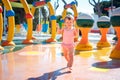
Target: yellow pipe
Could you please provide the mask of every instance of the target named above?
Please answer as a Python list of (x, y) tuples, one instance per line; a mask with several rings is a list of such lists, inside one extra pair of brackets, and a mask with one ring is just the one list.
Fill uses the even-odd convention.
[[(0, 14), (0, 42), (2, 39), (3, 27), (3, 22), (2, 11)], [(0, 5), (0, 7), (1, 7), (1, 6)]]
[(55, 13), (53, 8), (50, 2), (47, 3), (50, 13), (50, 15), (54, 15)]
[[(55, 42), (56, 40), (55, 41), (56, 35), (56, 20), (51, 20), (52, 30), (51, 38), (45, 41), (48, 42)], [(55, 15), (54, 9), (53, 8), (50, 2), (47, 3), (50, 13), (51, 16)]]
[[(3, 27), (3, 22), (2, 11), (0, 13), (0, 43), (2, 39)], [(4, 48), (0, 46), (0, 50), (3, 50)], [(2, 7), (0, 6), (1, 11), (2, 9)]]
[(12, 10), (12, 7), (9, 1), (10, 0), (2, 0), (3, 3), (6, 8), (7, 12), (9, 10)]
[(51, 36), (54, 40), (56, 36), (56, 20), (53, 20), (51, 21), (52, 25), (51, 23), (52, 27), (52, 34)]
[[(5, 46), (11, 45), (15, 45), (14, 42), (12, 42), (14, 35), (14, 30), (15, 22), (13, 14), (12, 16), (8, 16), (8, 34), (7, 41), (3, 42), (2, 45)], [(11, 4), (10, 4), (9, 0), (2, 0), (3, 3), (6, 8), (7, 11), (12, 10)]]
[(12, 41), (12, 40), (14, 36), (14, 29), (15, 21), (13, 16), (9, 16), (11, 17), (8, 17), (8, 23), (9, 21), (8, 28), (8, 34), (7, 41)]
[(23, 41), (23, 44), (29, 44), (33, 43), (32, 36), (32, 31), (33, 27), (32, 26), (33, 20), (30, 18), (27, 19), (28, 26), (27, 39)]
[(36, 8), (34, 7), (32, 7), (31, 10), (32, 15), (34, 15)]
[(28, 5), (26, 1), (27, 0), (20, 0), (20, 1), (23, 5), (25, 12), (26, 13), (31, 13)]
[[(28, 44), (33, 42), (32, 39), (32, 33), (33, 23), (32, 18), (34, 17), (29, 17), (28, 19), (27, 17), (28, 30), (27, 35), (27, 39), (23, 41), (24, 44)], [(30, 10), (27, 2), (25, 1), (27, 0), (20, 0), (20, 1), (23, 5), (26, 15), (32, 15), (31, 11)], [(33, 12), (34, 14), (34, 11)]]
[[(74, 12), (74, 17), (75, 19), (76, 20), (77, 16), (78, 16), (78, 14), (77, 10), (76, 5), (72, 5), (72, 9)], [(75, 26), (76, 28), (78, 33), (74, 40), (76, 43), (78, 41), (79, 35), (79, 28), (77, 26), (76, 22), (77, 21), (75, 21)]]
[(32, 25), (33, 21), (31, 18), (28, 18), (27, 21), (28, 25), (28, 29), (27, 40), (33, 39), (32, 38), (32, 34), (31, 34), (33, 27)]
[(72, 8), (74, 12), (74, 17), (77, 17), (78, 15), (77, 9), (75, 5), (72, 5)]
[(67, 9), (63, 9), (65, 10), (62, 12), (62, 18), (64, 21), (65, 16), (66, 18)]

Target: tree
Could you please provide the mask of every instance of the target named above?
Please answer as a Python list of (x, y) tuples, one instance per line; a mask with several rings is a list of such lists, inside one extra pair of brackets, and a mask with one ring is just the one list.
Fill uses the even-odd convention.
[(113, 6), (118, 7), (120, 7), (120, 0), (113, 0)]
[(103, 15), (101, 11), (101, 5), (103, 5), (99, 3), (103, 0), (96, 0), (98, 1), (94, 0), (88, 0), (90, 4), (94, 7), (94, 11), (97, 15), (98, 14), (99, 17)]
[(111, 7), (111, 2), (109, 1), (104, 1), (99, 4), (103, 4), (101, 6), (101, 11), (103, 15), (108, 16), (109, 14), (107, 8)]
[(59, 0), (56, 1), (58, 2), (54, 2), (54, 6), (55, 12), (59, 6)]
[(101, 10), (102, 14), (108, 16), (108, 10), (107, 9), (111, 7), (111, 9), (114, 5), (117, 9), (117, 7), (120, 7), (120, 0), (112, 0), (108, 1), (103, 1), (99, 4), (101, 4)]

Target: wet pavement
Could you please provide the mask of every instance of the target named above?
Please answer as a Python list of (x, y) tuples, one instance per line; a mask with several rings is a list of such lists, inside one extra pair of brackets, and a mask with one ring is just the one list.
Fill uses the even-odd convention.
[(50, 43), (46, 43), (43, 41), (51, 36), (49, 36), (43, 35), (45, 36), (37, 36), (38, 40), (36, 40), (35, 39), (34, 44), (29, 45), (21, 44), (21, 43), (23, 39), (16, 37), (14, 39), (15, 44), (16, 42), (16, 46), (9, 46), (3, 47), (6, 49), (2, 51), (0, 51), (0, 80), (120, 80), (120, 73), (119, 75), (120, 67), (120, 60), (113, 60), (109, 58), (111, 51), (114, 47), (112, 39), (115, 36), (109, 35), (108, 34), (108, 39), (111, 43), (111, 45), (113, 46), (100, 49), (98, 49), (96, 48), (96, 44), (100, 38), (100, 35), (96, 34), (90, 34), (89, 38), (94, 47), (94, 50), (88, 51), (75, 51), (74, 59), (74, 63), (72, 69), (72, 70), (70, 73), (66, 67), (66, 63), (67, 63), (62, 54), (61, 43), (61, 42)]

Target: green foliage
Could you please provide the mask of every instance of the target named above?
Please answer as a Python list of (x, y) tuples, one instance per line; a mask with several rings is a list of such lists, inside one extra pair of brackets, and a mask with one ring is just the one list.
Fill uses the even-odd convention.
[(120, 26), (120, 16), (112, 16), (110, 20), (110, 21), (113, 26), (113, 27), (118, 26)]
[(77, 22), (76, 20), (78, 27), (90, 27), (91, 28), (93, 26), (94, 20), (90, 19), (77, 19)]
[(120, 7), (120, 0), (113, 0), (113, 6), (117, 7), (115, 8)]
[(59, 15), (57, 17), (57, 23), (59, 23), (62, 17), (63, 16)]
[(101, 13), (102, 11), (103, 15), (108, 16), (109, 14), (107, 10), (105, 10), (105, 8), (109, 8), (111, 6), (111, 2), (109, 1), (104, 1), (100, 3), (101, 5)]
[(110, 26), (110, 22), (97, 22), (98, 29), (99, 28), (109, 28)]
[[(101, 10), (103, 14), (104, 15), (108, 16), (108, 11), (104, 9), (107, 8), (108, 8), (112, 6), (112, 4), (111, 0), (109, 1), (103, 1), (99, 4), (101, 4)], [(120, 7), (120, 0), (113, 0), (113, 6), (117, 7), (115, 8)]]

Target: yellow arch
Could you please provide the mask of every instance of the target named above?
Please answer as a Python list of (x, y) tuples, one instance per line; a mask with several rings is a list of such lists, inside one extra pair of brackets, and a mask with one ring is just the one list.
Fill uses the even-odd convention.
[[(65, 13), (67, 13), (67, 9), (69, 8), (73, 8), (72, 9), (74, 13), (74, 15), (75, 21), (76, 19), (78, 15), (78, 14), (75, 2), (71, 2), (70, 4), (66, 4), (64, 9), (62, 13), (62, 23), (64, 21), (64, 17), (65, 18), (67, 14)], [(74, 40), (75, 42), (79, 40), (78, 39), (79, 33), (78, 35)], [(76, 26), (78, 33), (79, 31), (79, 30), (76, 24), (76, 20), (75, 22), (75, 28)], [(64, 26), (64, 23), (61, 24), (63, 25), (61, 26)], [(67, 7), (67, 6), (68, 6), (69, 7)]]
[[(56, 40), (55, 41), (56, 33), (56, 19), (52, 19), (51, 20), (52, 31), (51, 38), (45, 41), (48, 42), (55, 42)], [(53, 16), (53, 18), (57, 17), (55, 15), (55, 14), (54, 10), (50, 2), (47, 3), (50, 13), (51, 17)]]
[(25, 44), (33, 43), (32, 39), (32, 35), (33, 23), (33, 16), (30, 10), (27, 2), (25, 1), (27, 0), (20, 0), (20, 1), (23, 5), (26, 15), (27, 22), (28, 26), (27, 36), (26, 40), (23, 41), (24, 45)]
[[(74, 18), (76, 19), (78, 15), (77, 8), (76, 7), (76, 3), (74, 2), (69, 3), (71, 4), (66, 4), (62, 13), (62, 18), (61, 22), (64, 22), (64, 18), (65, 18), (67, 14), (65, 13), (67, 13), (67, 9), (69, 8), (73, 8), (72, 9), (74, 13)], [(75, 23), (75, 27), (77, 27), (76, 22)], [(64, 26), (64, 23), (62, 23), (62, 26)], [(68, 6), (69, 7), (67, 7), (67, 6)]]
[(36, 8), (34, 7), (32, 7), (31, 10), (32, 15), (34, 15)]
[(15, 22), (14, 15), (15, 15), (13, 10), (12, 9), (11, 5), (9, 1), (10, 0), (2, 0), (3, 3), (6, 8), (7, 12), (8, 22), (8, 33), (7, 40), (1, 44), (4, 46), (13, 45), (14, 45), (16, 44), (12, 41), (14, 36), (14, 30)]
[(70, 5), (72, 6), (66, 7), (65, 7), (62, 13), (62, 19), (63, 21), (66, 15), (67, 11), (68, 8), (72, 8), (72, 9), (74, 13), (74, 17), (77, 18), (78, 14), (76, 6), (74, 2), (71, 2), (71, 3), (64, 6)]
[[(40, 6), (44, 6), (45, 4), (46, 2), (48, 7), (51, 17), (50, 15), (51, 22), (52, 30), (51, 38), (47, 39), (46, 42), (55, 42), (56, 41), (55, 37), (56, 39), (56, 18), (54, 10), (50, 2), (50, 0), (45, 0), (47, 1), (44, 3), (42, 0), (43, 4), (39, 5), (37, 5), (37, 7)], [(33, 15), (34, 14), (35, 10), (34, 6), (32, 9), (31, 7), (31, 11)], [(37, 2), (42, 2), (40, 1), (39, 1)]]
[[(0, 43), (2, 39), (3, 27), (3, 22), (2, 11), (2, 7), (0, 5)], [(0, 50), (3, 50), (4, 48), (0, 46)]]
[[(27, 37), (26, 40), (23, 41), (23, 43), (28, 44), (29, 43), (33, 43), (32, 39), (32, 35), (33, 23), (33, 15), (31, 14), (34, 14), (35, 10), (34, 6), (33, 9), (32, 7), (30, 12), (30, 10), (26, 1), (27, 0), (20, 0), (20, 1), (23, 5), (26, 15), (28, 27)], [(14, 36), (14, 30), (15, 22), (13, 14), (12, 16), (8, 16), (8, 24), (9, 22), (8, 27), (9, 25), (8, 30), (9, 28), (8, 33), (7, 41), (3, 42), (2, 46), (3, 45), (4, 46), (11, 45), (15, 45), (13, 41), (12, 43), (12, 40)], [(56, 33), (56, 19), (52, 19), (51, 24), (52, 22), (52, 35), (50, 39), (46, 40), (47, 42), (51, 42), (55, 41)], [(8, 0), (2, 0), (4, 5), (5, 5), (7, 11), (13, 11), (10, 3)], [(48, 1), (50, 0), (48, 0), (47, 4), (49, 8), (51, 16), (51, 17), (55, 18), (54, 14), (54, 10), (50, 2)]]

